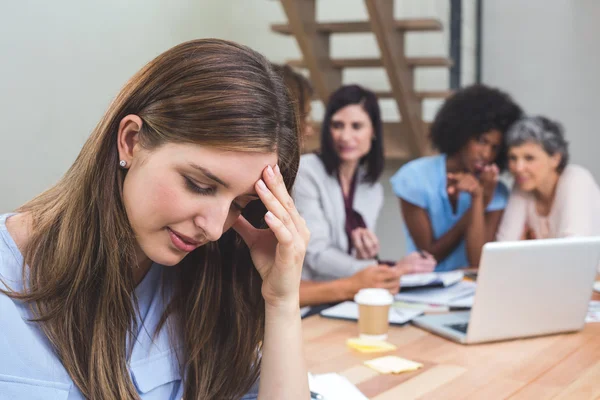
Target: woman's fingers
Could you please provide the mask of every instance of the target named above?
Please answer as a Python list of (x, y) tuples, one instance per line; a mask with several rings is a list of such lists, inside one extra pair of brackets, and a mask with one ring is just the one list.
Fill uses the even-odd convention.
[(265, 182), (261, 178), (256, 184), (256, 189), (259, 196), (265, 205), (268, 211), (270, 211), (282, 224), (286, 226), (289, 231), (293, 233), (297, 232), (296, 227), (290, 215), (281, 203), (275, 196), (271, 190), (267, 187)]
[(275, 169), (268, 165), (263, 172), (263, 179), (270, 192), (273, 197), (279, 204), (281, 208), (277, 207), (278, 213), (274, 210), (272, 210), (281, 221), (292, 231), (297, 231), (307, 245), (310, 234), (305, 221), (298, 212), (292, 198), (287, 190), (279, 168), (276, 164)]
[(282, 256), (284, 257), (289, 256), (285, 248), (293, 246), (294, 240), (294, 235), (281, 220), (277, 217), (270, 211), (268, 211), (265, 216), (265, 221), (275, 235), (279, 243), (285, 245), (282, 249)]
[(400, 283), (398, 279), (396, 282), (387, 282), (380, 285), (380, 288), (383, 288), (388, 290), (393, 294), (399, 293), (398, 292), (400, 287)]
[(351, 236), (353, 244), (357, 252), (357, 257), (364, 259), (372, 258), (376, 256), (379, 251), (379, 243), (377, 237), (369, 230), (365, 228), (357, 228), (352, 231)]
[(416, 273), (424, 273), (433, 271), (435, 267), (435, 263), (418, 263), (413, 265), (413, 272)]
[(376, 256), (379, 251), (379, 242), (377, 237), (374, 233), (367, 229), (363, 229), (361, 232), (362, 238), (367, 254), (367, 258), (371, 258)]
[(397, 266), (401, 270), (403, 274), (430, 272), (434, 269), (437, 263), (435, 259), (431, 254), (423, 252), (425, 258), (418, 252), (413, 252), (408, 255), (398, 262)]
[(364, 248), (364, 244), (362, 240), (361, 230), (362, 229), (358, 228), (352, 231), (351, 234), (353, 245), (356, 250), (356, 254), (357, 258), (361, 259), (365, 259), (368, 258), (365, 252)]
[(425, 259), (432, 260), (430, 261), (436, 262), (435, 257), (430, 253), (424, 250), (420, 250), (420, 254), (422, 255), (422, 259), (424, 257)]
[(258, 180), (255, 185), (255, 189), (268, 211), (264, 219), (273, 232), (280, 245), (279, 248), (280, 256), (286, 260), (296, 260), (304, 257), (305, 250), (310, 236), (304, 219), (300, 217), (293, 202), (288, 192), (278, 167), (274, 169), (268, 165), (263, 172), (263, 179)]
[(494, 182), (498, 180), (499, 173), (499, 169), (497, 165), (495, 164), (490, 164), (485, 167), (483, 172), (481, 175), (481, 180), (484, 181), (490, 182)]

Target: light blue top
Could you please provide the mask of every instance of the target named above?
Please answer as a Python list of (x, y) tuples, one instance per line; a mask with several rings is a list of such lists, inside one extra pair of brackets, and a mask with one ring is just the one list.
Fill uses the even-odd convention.
[[(460, 192), (455, 213), (449, 200), (447, 190), (446, 155), (437, 155), (417, 159), (405, 164), (391, 177), (390, 182), (394, 192), (398, 197), (427, 211), (432, 227), (434, 238), (438, 239), (451, 229), (471, 206), (471, 194)], [(436, 271), (449, 271), (469, 265), (465, 248), (465, 242), (463, 239), (458, 246), (443, 260), (436, 266)], [(506, 206), (509, 192), (504, 184), (499, 182), (496, 187), (493, 198), (485, 211), (503, 210)], [(414, 242), (405, 225), (404, 229), (407, 237), (407, 251), (411, 252), (417, 250)]]
[[(83, 400), (84, 398), (55, 354), (44, 334), (35, 323), (28, 322), (32, 315), (25, 304), (0, 294), (0, 398), (15, 400)], [(131, 359), (129, 363), (132, 380), (142, 400), (153, 400), (182, 399), (183, 387), (176, 356), (176, 350), (171, 345), (166, 328), (161, 330), (153, 340), (152, 336), (164, 310), (163, 297), (160, 290), (162, 265), (154, 264), (136, 288), (135, 293), (138, 299), (140, 313), (138, 321), (139, 331), (133, 346)], [(7, 231), (5, 222), (9, 214), (0, 215), (0, 277), (12, 290), (19, 291), (23, 289), (22, 274), (23, 258), (14, 241)], [(245, 399), (256, 399), (256, 388), (244, 398)], [(0, 282), (0, 288), (6, 289), (5, 285)]]

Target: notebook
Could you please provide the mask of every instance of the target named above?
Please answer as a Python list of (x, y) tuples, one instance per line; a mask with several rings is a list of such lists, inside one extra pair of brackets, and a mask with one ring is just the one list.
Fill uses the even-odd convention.
[[(349, 320), (358, 320), (358, 304), (352, 301), (346, 301), (324, 310), (320, 314), (322, 317)], [(424, 313), (419, 309), (404, 309), (393, 307), (391, 307), (389, 313), (389, 318), (390, 324), (401, 325), (410, 321), (414, 318)]]
[(451, 307), (470, 308), (473, 304), (475, 291), (477, 283), (469, 281), (463, 281), (445, 288), (432, 288), (413, 290), (408, 292), (400, 291), (395, 297), (396, 300), (411, 302), (431, 304), (442, 305)]
[(409, 274), (401, 276), (401, 290), (405, 291), (417, 289), (439, 287), (447, 287), (455, 284), (463, 280), (465, 274), (461, 271), (450, 271), (446, 272), (435, 272), (429, 273)]

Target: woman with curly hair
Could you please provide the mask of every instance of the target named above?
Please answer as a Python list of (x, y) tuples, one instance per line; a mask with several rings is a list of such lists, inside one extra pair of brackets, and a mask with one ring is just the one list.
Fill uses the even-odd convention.
[(498, 241), (544, 238), (556, 238), (574, 236), (593, 236), (600, 235), (600, 188), (589, 171), (581, 166), (568, 163), (569, 157), (568, 144), (564, 137), (563, 129), (560, 124), (545, 117), (537, 116), (522, 118), (510, 128), (507, 134), (508, 168), (515, 179), (515, 184), (497, 234)]
[(437, 114), (431, 128), (430, 137), (434, 146), (441, 154), (411, 161), (398, 170), (390, 180), (394, 191), (400, 200), (400, 207), (406, 226), (408, 251), (425, 250), (434, 256), (438, 262), (436, 270), (443, 271), (478, 265), (483, 244), (494, 239), (508, 196), (508, 190), (498, 179), (499, 173), (505, 168), (506, 160), (504, 137), (507, 130), (522, 114), (522, 110), (505, 92), (482, 85), (474, 85), (460, 90), (445, 102)]

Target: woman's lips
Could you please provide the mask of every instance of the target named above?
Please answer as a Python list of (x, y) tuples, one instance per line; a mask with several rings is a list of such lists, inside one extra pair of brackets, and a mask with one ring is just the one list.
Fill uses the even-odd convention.
[(178, 249), (184, 252), (190, 252), (194, 250), (201, 245), (200, 243), (191, 239), (190, 238), (176, 232), (169, 228), (167, 228), (168, 232), (169, 232), (170, 238), (174, 246)]

